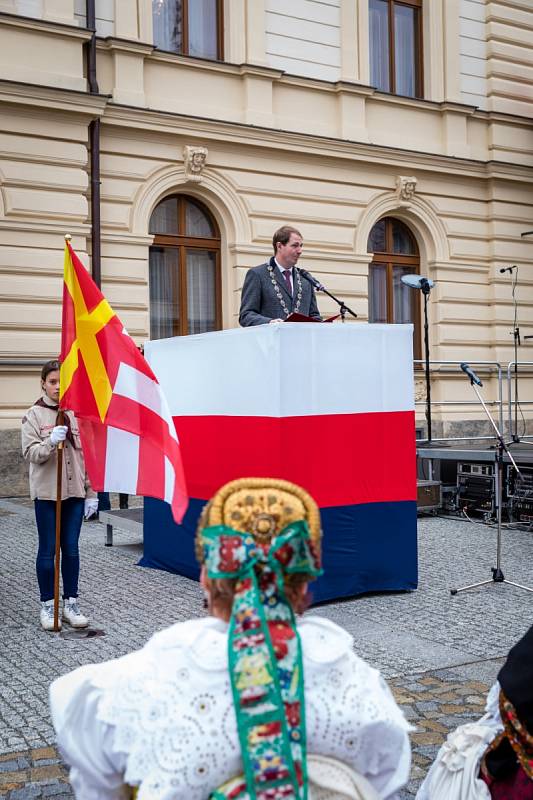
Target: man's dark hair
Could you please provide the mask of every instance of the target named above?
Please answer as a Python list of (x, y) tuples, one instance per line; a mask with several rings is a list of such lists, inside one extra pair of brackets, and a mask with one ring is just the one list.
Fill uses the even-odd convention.
[(287, 244), (292, 234), (295, 234), (301, 238), (303, 238), (301, 233), (295, 228), (290, 226), (283, 226), (274, 233), (273, 238), (273, 243), (274, 255), (277, 251), (277, 244), (278, 242), (284, 245)]
[(53, 371), (60, 371), (60, 363), (58, 359), (54, 359), (46, 362), (43, 366), (41, 372), (41, 379), (44, 383), (49, 373)]

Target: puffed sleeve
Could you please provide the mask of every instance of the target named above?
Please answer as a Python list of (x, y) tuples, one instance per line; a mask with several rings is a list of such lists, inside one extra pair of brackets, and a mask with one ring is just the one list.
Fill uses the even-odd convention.
[(113, 729), (98, 719), (98, 709), (102, 691), (94, 685), (93, 678), (100, 668), (109, 665), (88, 665), (80, 668), (55, 680), (50, 686), (50, 706), (59, 749), (67, 763), (71, 766), (70, 779), (77, 800), (127, 800), (130, 791), (124, 784), (125, 758), (122, 754), (115, 752), (113, 743), (114, 735)]
[(394, 800), (408, 781), (411, 761), (411, 753), (408, 733), (411, 728), (380, 673), (353, 652), (353, 639), (348, 633), (330, 621), (316, 617), (306, 617), (299, 627), (304, 653), (308, 752), (333, 758), (345, 763), (368, 781), (383, 800)]

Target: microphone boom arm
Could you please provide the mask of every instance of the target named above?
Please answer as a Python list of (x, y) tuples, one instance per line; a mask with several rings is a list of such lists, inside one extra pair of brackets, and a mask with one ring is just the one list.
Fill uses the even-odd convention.
[(337, 303), (340, 309), (342, 321), (343, 321), (347, 312), (355, 318), (357, 318), (357, 314), (342, 301), (338, 299), (335, 295), (330, 292), (315, 278), (306, 270), (298, 268), (300, 273), (308, 282), (312, 284), (317, 291), (320, 291), (327, 295)]

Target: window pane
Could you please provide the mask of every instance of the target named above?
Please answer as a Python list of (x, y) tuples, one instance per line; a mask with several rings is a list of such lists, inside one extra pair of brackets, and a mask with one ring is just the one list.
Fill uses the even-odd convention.
[(393, 313), (394, 317), (393, 322), (398, 323), (403, 323), (414, 322), (414, 305), (419, 295), (419, 291), (412, 289), (401, 282), (401, 275), (413, 273), (411, 268), (395, 265), (393, 267)]
[(179, 53), (183, 53), (183, 0), (152, 0), (153, 24), (153, 31), (154, 45), (163, 50)]
[(217, 38), (217, 4), (216, 0), (189, 0), (188, 10), (189, 20), (189, 55), (213, 59), (217, 59), (218, 55)]
[(369, 236), (367, 248), (368, 252), (386, 252), (386, 246), (385, 231), (386, 221), (383, 219), (376, 223), (372, 229)]
[(186, 206), (186, 235), (195, 237), (210, 238), (215, 236), (210, 220), (200, 207), (191, 202), (187, 201)]
[(395, 4), (394, 9), (395, 65), (395, 75), (396, 81), (395, 92), (400, 95), (415, 96), (416, 92), (415, 67), (415, 20), (416, 10), (411, 7)]
[(370, 0), (369, 13), (370, 47), (370, 84), (384, 91), (390, 91), (389, 44), (388, 3), (384, 0)]
[(189, 334), (193, 334), (216, 330), (216, 258), (215, 253), (205, 250), (187, 249), (186, 253), (187, 263), (187, 284), (188, 330)]
[(380, 323), (387, 323), (386, 275), (386, 264), (371, 263), (369, 277), (369, 322)]
[(392, 220), (393, 234), (393, 253), (409, 255), (416, 255), (417, 251), (415, 243), (411, 235), (406, 226), (397, 220)]
[(154, 210), (151, 217), (149, 227), (149, 232), (153, 234), (169, 234), (178, 235), (178, 223), (177, 200), (174, 196), (162, 201)]
[(178, 248), (171, 248), (151, 247), (149, 255), (149, 286), (150, 308), (150, 334), (152, 339), (168, 338), (175, 335), (178, 331), (179, 315), (179, 291)]

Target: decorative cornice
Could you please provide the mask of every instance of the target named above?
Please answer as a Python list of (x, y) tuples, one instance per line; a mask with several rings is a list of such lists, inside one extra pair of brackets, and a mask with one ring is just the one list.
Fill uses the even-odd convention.
[(98, 49), (131, 53), (141, 55), (150, 55), (154, 50), (154, 46), (150, 44), (132, 40), (123, 39), (112, 37), (106, 37), (104, 40), (98, 40), (97, 45)]
[(85, 238), (91, 236), (91, 227), (89, 223), (82, 223), (71, 220), (66, 222), (63, 214), (63, 218), (59, 220), (48, 217), (43, 221), (43, 216), (41, 213), (40, 216), (30, 220), (27, 219), (23, 220), (8, 218), (0, 219), (0, 229), (15, 230), (20, 232), (53, 234), (54, 233), (61, 237), (62, 241), (61, 250), (64, 245), (64, 236), (67, 231), (74, 236)]
[(390, 147), (385, 145), (371, 144), (278, 129), (265, 128), (217, 119), (197, 117), (169, 112), (142, 109), (109, 102), (106, 108), (102, 123), (134, 130), (137, 137), (139, 130), (151, 130), (174, 135), (178, 134), (189, 139), (209, 141), (223, 141), (229, 145), (257, 147), (318, 155), (335, 159), (348, 159), (352, 161), (365, 161), (396, 167), (408, 164), (409, 170), (420, 169), (430, 172), (446, 172), (450, 174), (474, 176), (484, 178), (494, 175), (515, 179), (532, 180), (533, 166), (517, 165), (504, 162), (476, 160)]
[(40, 109), (64, 111), (70, 114), (75, 113), (92, 117), (90, 118), (101, 117), (109, 100), (109, 95), (95, 94), (73, 90), (21, 82), (0, 80), (0, 102), (10, 103), (25, 106), (35, 107)]
[(339, 81), (333, 84), (333, 91), (336, 93), (344, 93), (358, 96), (367, 97), (373, 96), (377, 90), (373, 87), (361, 84), (357, 84), (345, 81)]
[(84, 42), (90, 40), (92, 36), (92, 31), (77, 26), (22, 16), (17, 14), (11, 14), (4, 12), (0, 12), (0, 26), (11, 27), (50, 34), (69, 38), (78, 39)]

